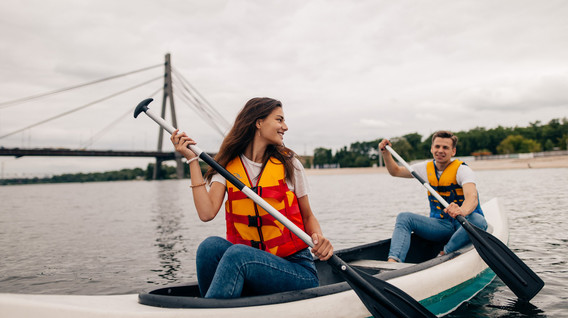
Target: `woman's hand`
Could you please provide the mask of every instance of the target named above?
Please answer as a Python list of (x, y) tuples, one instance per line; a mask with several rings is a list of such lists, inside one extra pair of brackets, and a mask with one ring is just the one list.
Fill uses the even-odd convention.
[(312, 248), (311, 252), (322, 261), (328, 260), (333, 254), (333, 247), (328, 239), (321, 234), (313, 233), (311, 236), (313, 242), (315, 246)]
[(174, 146), (176, 151), (182, 155), (188, 160), (192, 159), (192, 158), (196, 157), (196, 154), (188, 148), (191, 145), (195, 145), (196, 143), (194, 140), (187, 136), (185, 132), (179, 133), (179, 129), (176, 129), (172, 134), (170, 138), (171, 141)]

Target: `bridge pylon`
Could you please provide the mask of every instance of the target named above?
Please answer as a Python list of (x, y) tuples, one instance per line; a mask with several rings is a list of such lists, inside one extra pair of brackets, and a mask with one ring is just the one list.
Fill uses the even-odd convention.
[[(174, 101), (172, 79), (171, 60), (170, 53), (165, 54), (165, 65), (163, 95), (161, 114), (161, 117), (165, 119), (167, 105), (168, 99), (170, 105), (172, 126), (178, 127), (177, 122)], [(176, 175), (178, 179), (182, 179), (184, 176), (184, 166), (181, 155), (175, 151), (176, 171)], [(159, 158), (156, 158), (156, 163), (154, 167), (153, 176), (154, 181), (158, 178), (158, 173), (160, 170), (163, 159)], [(157, 149), (158, 152), (162, 152), (163, 140), (163, 129), (159, 128), (158, 144)]]

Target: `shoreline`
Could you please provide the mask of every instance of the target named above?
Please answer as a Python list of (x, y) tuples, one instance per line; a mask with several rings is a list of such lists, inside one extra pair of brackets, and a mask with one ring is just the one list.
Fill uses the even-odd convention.
[[(474, 171), (491, 170), (520, 169), (524, 169), (561, 168), (568, 168), (568, 156), (551, 156), (549, 157), (543, 157), (520, 159), (504, 159), (478, 160), (466, 161), (467, 165), (471, 167)], [(358, 174), (381, 173), (389, 173), (385, 167), (362, 167), (360, 168), (343, 168), (321, 169), (305, 169), (307, 175), (318, 175), (341, 174)]]

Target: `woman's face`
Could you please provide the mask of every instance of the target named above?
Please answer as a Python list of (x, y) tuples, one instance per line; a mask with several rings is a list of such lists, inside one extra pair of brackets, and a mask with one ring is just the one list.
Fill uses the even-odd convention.
[(283, 140), (284, 134), (288, 129), (288, 128), (285, 122), (284, 115), (282, 107), (277, 107), (265, 118), (257, 121), (257, 132), (261, 138), (265, 139), (268, 144), (283, 145)]

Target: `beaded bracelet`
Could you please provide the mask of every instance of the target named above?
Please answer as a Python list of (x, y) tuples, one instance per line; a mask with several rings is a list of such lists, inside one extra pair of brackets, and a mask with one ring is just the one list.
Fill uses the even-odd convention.
[(204, 180), (202, 183), (195, 185), (190, 185), (190, 189), (191, 187), (192, 189), (196, 187), (200, 187), (205, 185), (206, 183)]

